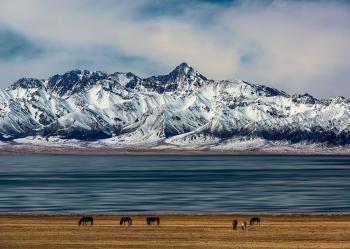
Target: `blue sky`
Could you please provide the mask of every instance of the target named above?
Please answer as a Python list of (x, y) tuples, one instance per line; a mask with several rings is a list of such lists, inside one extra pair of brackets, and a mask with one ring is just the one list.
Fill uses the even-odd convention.
[(350, 3), (345, 1), (249, 0), (245, 1), (183, 0), (137, 0), (133, 1), (121, 0), (117, 1), (109, 0), (96, 1), (88, 0), (63, 1), (47, 0), (1, 0), (0, 8), (0, 87), (6, 87), (19, 78), (24, 76), (42, 78), (76, 68), (113, 72), (118, 71), (131, 71), (141, 76), (146, 76), (166, 73), (184, 60), (209, 78), (218, 79), (238, 78), (257, 83), (263, 83), (293, 93), (310, 93), (318, 97), (328, 97), (340, 95), (350, 97), (349, 85), (350, 79)]

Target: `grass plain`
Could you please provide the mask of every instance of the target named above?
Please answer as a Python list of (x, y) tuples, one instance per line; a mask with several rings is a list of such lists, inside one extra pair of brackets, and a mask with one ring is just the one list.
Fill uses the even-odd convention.
[(133, 216), (133, 226), (119, 226), (119, 216), (103, 215), (94, 215), (94, 226), (78, 226), (79, 217), (72, 215), (0, 215), (0, 248), (9, 248), (13, 249), (20, 248), (32, 249), (63, 248), (160, 248), (164, 249), (171, 248), (204, 248), (208, 249), (223, 248), (252, 249), (256, 248), (277, 249), (326, 249), (350, 248), (350, 215), (263, 215), (259, 216), (262, 220), (261, 226), (250, 226), (245, 230), (233, 231), (231, 225), (233, 218), (240, 221), (248, 221), (251, 216), (239, 215), (160, 215), (161, 222), (159, 226), (147, 226), (145, 220), (146, 216), (139, 215)]

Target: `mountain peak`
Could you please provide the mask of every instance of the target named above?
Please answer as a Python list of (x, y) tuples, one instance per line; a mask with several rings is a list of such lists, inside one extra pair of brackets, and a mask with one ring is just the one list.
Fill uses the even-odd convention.
[(178, 67), (190, 67), (186, 62), (182, 62)]
[(183, 62), (177, 66), (174, 70), (187, 70), (194, 69), (192, 67), (185, 62)]
[(186, 78), (191, 77), (189, 78), (194, 78), (198, 77), (204, 80), (207, 80), (207, 78), (201, 74), (192, 67), (190, 66), (185, 62), (184, 62), (179, 65), (167, 75), (164, 76), (170, 76), (171, 80), (178, 81), (184, 80)]
[(157, 93), (169, 92), (179, 90), (187, 90), (192, 89), (193, 86), (197, 87), (203, 85), (207, 78), (191, 67), (187, 63), (183, 62), (174, 69), (168, 74), (164, 75), (154, 76), (147, 78), (143, 79), (142, 85), (147, 88), (159, 92)]

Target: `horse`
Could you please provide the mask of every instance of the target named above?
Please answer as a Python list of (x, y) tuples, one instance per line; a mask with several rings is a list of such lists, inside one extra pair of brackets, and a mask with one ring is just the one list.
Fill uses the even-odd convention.
[(255, 218), (251, 218), (250, 221), (250, 226), (255, 225), (255, 224), (260, 225), (260, 218), (258, 217), (253, 217)]
[(241, 222), (241, 229), (244, 230), (247, 228), (247, 223), (245, 220), (242, 224)]
[(80, 225), (78, 226), (80, 226), (82, 222), (83, 226), (88, 224), (85, 223), (90, 222), (91, 225), (93, 225), (93, 219), (94, 218), (90, 217), (83, 216), (80, 220), (78, 224)]
[(159, 217), (151, 216), (152, 217), (147, 217), (146, 219), (147, 225), (152, 225), (150, 224), (154, 225), (154, 222), (158, 222), (157, 223), (159, 227), (160, 222), (160, 218)]
[(129, 226), (132, 225), (132, 221), (131, 217), (122, 217), (120, 221), (120, 225), (124, 225), (123, 224), (125, 225), (125, 223), (128, 223)]
[(232, 225), (232, 229), (234, 230), (238, 229), (237, 228), (238, 221), (237, 220), (233, 220)]

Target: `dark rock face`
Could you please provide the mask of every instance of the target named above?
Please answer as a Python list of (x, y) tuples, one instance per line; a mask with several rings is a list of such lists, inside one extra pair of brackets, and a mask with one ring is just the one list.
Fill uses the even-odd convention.
[(135, 89), (137, 85), (139, 85), (141, 81), (141, 79), (135, 75), (129, 72), (126, 74), (126, 78), (127, 77), (129, 81), (126, 85), (127, 88), (131, 89)]
[(307, 93), (306, 94), (300, 95), (301, 94), (296, 94), (292, 96), (292, 101), (296, 103), (307, 104), (314, 104), (319, 103), (319, 100), (315, 98)]
[(23, 78), (21, 79), (20, 79), (13, 84), (11, 86), (12, 89), (22, 88), (25, 89), (36, 88), (40, 88), (44, 86), (44, 84), (42, 80), (31, 78)]
[(106, 79), (108, 75), (102, 72), (92, 72), (85, 70), (74, 70), (61, 75), (54, 75), (53, 77), (49, 78), (47, 86), (50, 92), (58, 94), (59, 96), (70, 95), (77, 93), (94, 84), (100, 80)]

